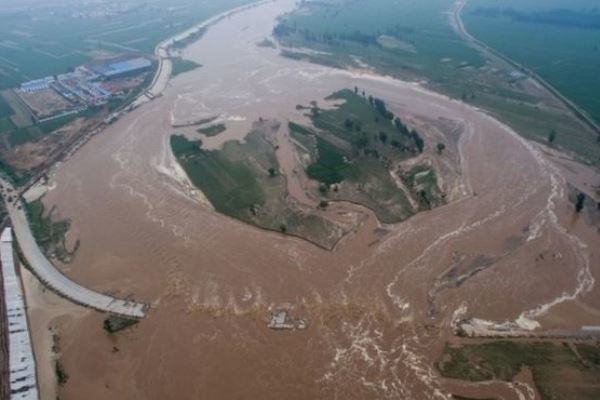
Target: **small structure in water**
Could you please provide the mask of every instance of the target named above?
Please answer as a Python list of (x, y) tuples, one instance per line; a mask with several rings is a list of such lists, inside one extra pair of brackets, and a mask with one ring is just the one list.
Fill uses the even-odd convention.
[(308, 325), (306, 319), (297, 318), (293, 318), (287, 310), (275, 310), (271, 315), (271, 319), (268, 325), (269, 329), (280, 330), (287, 330), (306, 329)]

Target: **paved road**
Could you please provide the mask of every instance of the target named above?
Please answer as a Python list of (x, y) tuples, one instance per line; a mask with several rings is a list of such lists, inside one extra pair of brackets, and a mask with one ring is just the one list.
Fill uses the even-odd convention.
[[(34, 238), (23, 207), (20, 201), (8, 202), (9, 195), (5, 197), (5, 203), (12, 225), (14, 233), (25, 258), (36, 276), (46, 285), (65, 297), (76, 303), (101, 311), (134, 318), (143, 318), (147, 307), (145, 304), (127, 301), (102, 294), (86, 288), (70, 280), (55, 267), (42, 252)], [(5, 189), (12, 187), (9, 183), (0, 178), (0, 183)]]
[(596, 133), (600, 135), (600, 125), (584, 110), (564, 95), (557, 89), (535, 72), (507, 56), (473, 36), (467, 29), (462, 18), (463, 11), (469, 0), (456, 0), (454, 7), (451, 11), (451, 17), (458, 34), (463, 37), (466, 41), (471, 43), (481, 50), (499, 58), (513, 67), (529, 76), (544, 88), (568, 109), (583, 123)]

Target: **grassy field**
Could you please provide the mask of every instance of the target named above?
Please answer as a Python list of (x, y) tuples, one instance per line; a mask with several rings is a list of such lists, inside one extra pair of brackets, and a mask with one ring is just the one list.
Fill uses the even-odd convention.
[(171, 137), (171, 143), (174, 154), (183, 166), (193, 183), (200, 188), (219, 212), (244, 220), (250, 220), (253, 208), (263, 206), (266, 201), (266, 196), (251, 165), (242, 159), (227, 156), (226, 153), (239, 153), (239, 144), (232, 142), (228, 143), (222, 151), (206, 151), (201, 149), (201, 143), (189, 141), (185, 137), (176, 135)]
[(172, 150), (193, 184), (201, 190), (218, 212), (259, 227), (301, 237), (326, 248), (332, 248), (343, 235), (343, 231), (330, 221), (321, 217), (318, 210), (301, 208), (288, 201), (286, 178), (280, 174), (274, 146), (264, 138), (264, 132), (259, 129), (250, 133), (243, 143), (236, 141), (227, 142), (221, 150), (211, 151), (203, 150), (199, 141), (191, 141), (182, 136), (176, 135), (171, 137)]
[(171, 58), (172, 66), (172, 76), (176, 76), (203, 66), (191, 60), (186, 60), (179, 57), (175, 57)]
[(600, 351), (598, 345), (577, 344), (577, 351), (584, 361), (589, 357), (597, 363), (585, 363), (565, 344), (561, 345), (549, 343), (522, 343), (510, 341), (497, 341), (488, 343), (459, 346), (446, 346), (442, 360), (438, 364), (438, 368), (443, 376), (451, 378), (477, 382), (491, 380), (512, 381), (524, 366), (529, 368), (532, 372), (535, 383), (541, 395), (543, 400), (558, 399), (572, 400), (577, 399), (597, 399), (600, 394), (600, 384), (597, 378), (600, 371), (597, 356)]
[(444, 13), (450, 8), (451, 0), (431, 0), (426, 2), (385, 0), (351, 1), (337, 0), (339, 1), (320, 2), (308, 5), (306, 10), (288, 15), (276, 30), (277, 36), (284, 39), (287, 44), (306, 45), (332, 53), (343, 61), (353, 55), (357, 55), (380, 68), (383, 72), (416, 77), (424, 73), (435, 80), (443, 80), (451, 78), (468, 66), (475, 68), (483, 66), (485, 61), (478, 52), (467, 46), (453, 32)]
[[(284, 17), (274, 31), (275, 37), (288, 48), (281, 53), (285, 56), (341, 68), (361, 66), (356, 57), (375, 68), (379, 72), (403, 79), (425, 81), (430, 88), (485, 109), (527, 138), (545, 143), (552, 129), (560, 133), (553, 146), (575, 154), (584, 162), (600, 165), (600, 145), (597, 136), (572, 116), (552, 108), (540, 106), (544, 99), (537, 97), (520, 79), (515, 77), (513, 69), (497, 65), (497, 61), (489, 60), (465, 42), (451, 27), (447, 13), (453, 5), (454, 0), (437, 0), (422, 2), (407, 0), (330, 0), (332, 1), (307, 3), (298, 10)], [(526, 42), (524, 34), (518, 38), (512, 36), (512, 24), (500, 28), (485, 27), (508, 46), (518, 42), (515, 46), (529, 52), (531, 58), (538, 52), (552, 54), (554, 50), (547, 51), (548, 43)], [(563, 77), (567, 86), (571, 80), (588, 83), (586, 90), (593, 98), (589, 102), (598, 102), (594, 89), (598, 74), (588, 80), (584, 78), (598, 69), (595, 60), (582, 61), (586, 73), (573, 79), (574, 70), (566, 70)], [(561, 71), (560, 63), (542, 56), (541, 62), (555, 62), (550, 70)], [(294, 48), (308, 48), (319, 51), (314, 53), (295, 51)], [(570, 90), (579, 90), (576, 83)], [(589, 41), (581, 46), (591, 47)]]
[[(415, 210), (404, 192), (392, 178), (391, 172), (396, 170), (400, 162), (418, 154), (423, 150), (424, 142), (418, 133), (408, 127), (388, 110), (382, 100), (373, 98), (355, 88), (354, 90), (346, 89), (333, 94), (326, 99), (337, 103), (334, 108), (326, 109), (319, 108), (318, 103), (314, 102), (309, 106), (300, 106), (296, 108), (308, 110), (312, 123), (311, 127), (290, 123), (289, 129), (293, 137), (307, 149), (315, 149), (311, 153), (311, 162), (306, 169), (307, 175), (333, 190), (328, 190), (327, 197), (333, 199), (350, 201), (362, 204), (374, 210), (380, 220), (387, 223), (399, 222), (409, 217), (419, 210)], [(428, 178), (421, 182), (415, 179), (417, 172), (412, 173), (413, 180), (407, 180), (407, 187), (414, 192), (415, 197), (423, 199), (421, 209), (428, 209), (443, 203), (442, 193), (438, 187), (434, 170), (428, 170)]]
[(597, 2), (565, 0), (539, 1), (497, 0), (492, 3), (487, 0), (470, 0), (464, 16), (465, 23), (471, 34), (513, 59), (529, 67), (587, 111), (591, 116), (600, 122), (600, 98), (597, 93), (600, 83), (600, 13), (591, 9)]
[(192, 0), (151, 0), (140, 3), (125, 3), (120, 6), (114, 4), (96, 3), (69, 4), (68, 6), (42, 4), (20, 10), (16, 7), (0, 11), (0, 89), (14, 87), (23, 81), (65, 72), (78, 65), (86, 62), (97, 56), (115, 53), (132, 52), (152, 53), (157, 43), (174, 34), (184, 30), (213, 15), (248, 2), (249, 0), (196, 1)]

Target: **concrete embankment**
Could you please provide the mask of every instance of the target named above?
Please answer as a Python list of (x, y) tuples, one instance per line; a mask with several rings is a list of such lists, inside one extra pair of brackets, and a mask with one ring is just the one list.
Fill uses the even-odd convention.
[[(69, 279), (56, 268), (41, 251), (34, 237), (28, 222), (24, 206), (19, 198), (11, 200), (12, 196), (7, 195), (5, 199), (5, 205), (11, 221), (14, 232), (22, 253), (33, 273), (47, 286), (62, 296), (78, 304), (101, 311), (132, 318), (143, 318), (147, 307), (145, 304), (122, 300), (87, 289)], [(7, 181), (0, 179), (0, 184), (7, 193), (16, 193)]]
[(35, 275), (45, 284), (65, 297), (77, 303), (97, 310), (134, 318), (144, 318), (146, 305), (110, 297), (85, 288), (70, 280), (57, 269), (45, 256), (37, 244), (30, 229), (23, 207), (8, 204), (8, 209), (16, 237), (24, 257)]

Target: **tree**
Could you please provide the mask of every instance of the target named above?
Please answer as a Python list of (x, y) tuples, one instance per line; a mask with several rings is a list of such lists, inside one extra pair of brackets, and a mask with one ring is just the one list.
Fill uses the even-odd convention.
[(382, 131), (380, 131), (379, 134), (379, 140), (384, 144), (388, 143), (387, 142), (387, 138), (388, 138), (386, 133)]
[(436, 147), (437, 149), (438, 154), (442, 154), (442, 153), (445, 149), (446, 148), (445, 144), (441, 143), (438, 143)]
[(287, 231), (287, 226), (285, 224), (281, 224), (279, 228), (282, 234), (283, 233), (285, 234)]
[(274, 177), (276, 176), (276, 172), (275, 168), (271, 167), (270, 167), (268, 171), (270, 177)]
[(414, 130), (413, 129), (410, 133), (410, 135), (413, 139), (415, 143), (417, 149), (419, 153), (422, 153), (424, 148), (424, 142), (423, 140), (418, 133)]
[(403, 134), (407, 134), (408, 132), (408, 128), (403, 123), (400, 118), (395, 118), (394, 120), (394, 124), (399, 131)]
[(356, 145), (361, 148), (363, 148), (367, 147), (369, 143), (369, 139), (365, 133), (362, 133), (358, 138), (356, 141)]
[(581, 212), (584, 206), (585, 198), (586, 197), (584, 193), (580, 192), (579, 192), (576, 197), (576, 201), (575, 208), (576, 212), (579, 213)]
[(357, 94), (358, 94), (359, 89), (358, 88), (356, 85), (354, 88), (354, 93)]
[(325, 200), (321, 200), (319, 205), (320, 207), (320, 208), (324, 209), (328, 207), (329, 203), (329, 202)]
[(549, 134), (548, 137), (548, 142), (552, 144), (555, 140), (557, 135), (555, 130), (553, 129), (552, 129)]
[(423, 139), (419, 136), (418, 135), (415, 139), (415, 143), (418, 151), (420, 153), (422, 153), (424, 149), (424, 143)]

